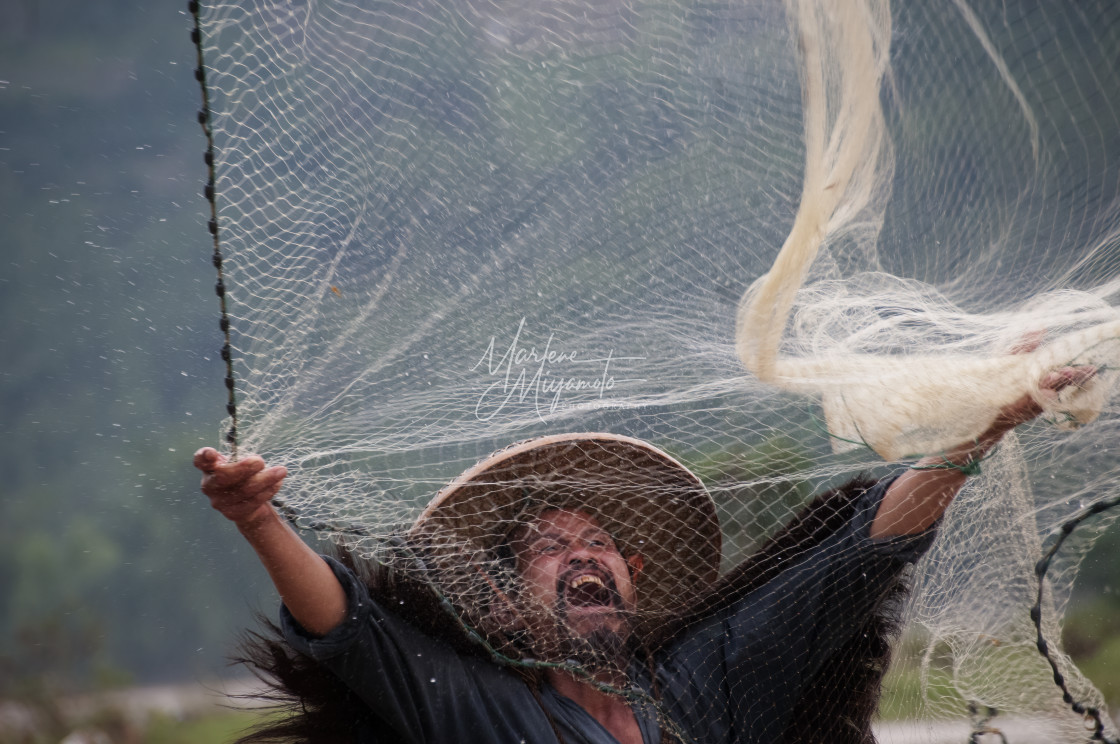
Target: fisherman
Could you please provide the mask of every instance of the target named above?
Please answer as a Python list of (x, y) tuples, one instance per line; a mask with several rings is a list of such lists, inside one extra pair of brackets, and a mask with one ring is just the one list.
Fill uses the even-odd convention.
[[(209, 447), (194, 454), (204, 492), (254, 548), (280, 594), (282, 636), (295, 652), (276, 663), (279, 645), (273, 642), (264, 664), (282, 679), (288, 666), (308, 663), (329, 671), (361, 711), (340, 726), (352, 741), (626, 744), (757, 742), (867, 742), (905, 571), (931, 544), (936, 524), (979, 461), (1011, 430), (1041, 412), (1030, 395), (1005, 408), (979, 439), (920, 462), (894, 478), (850, 484), (821, 497), (756, 556), (719, 580), (720, 530), (712, 500), (698, 479), (670, 455), (643, 441), (608, 433), (553, 435), (514, 445), (475, 465), (438, 494), (401, 541), (412, 566), (445, 593), (421, 612), (396, 599), (391, 582), (364, 580), (337, 559), (321, 556), (305, 544), (270, 504), (287, 472), (252, 455), (233, 462)], [(1065, 368), (1043, 378), (1041, 388), (1055, 391), (1093, 376), (1092, 368)], [(474, 633), (439, 631), (424, 613), (448, 615), (448, 604)], [(329, 709), (333, 696), (291, 684), (304, 703), (318, 695)], [(305, 725), (304, 738), (314, 741), (324, 730)]]

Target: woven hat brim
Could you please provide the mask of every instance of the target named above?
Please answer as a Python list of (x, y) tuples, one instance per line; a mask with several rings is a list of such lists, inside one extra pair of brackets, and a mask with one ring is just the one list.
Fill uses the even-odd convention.
[(470, 561), (491, 554), (517, 524), (549, 507), (584, 510), (613, 536), (622, 555), (642, 554), (645, 565), (636, 580), (639, 618), (643, 621), (679, 613), (716, 580), (720, 560), (721, 534), (713, 500), (698, 478), (673, 457), (642, 440), (606, 433), (576, 433), (542, 437), (513, 445), (474, 465), (436, 495), (411, 529), (413, 537), (421, 540), (440, 563)]

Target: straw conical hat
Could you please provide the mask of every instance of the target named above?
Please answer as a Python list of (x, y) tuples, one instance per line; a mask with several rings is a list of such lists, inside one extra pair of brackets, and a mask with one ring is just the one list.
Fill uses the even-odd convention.
[(545, 436), (509, 446), (473, 466), (440, 491), (417, 520), (411, 534), (425, 543), (438, 564), (463, 566), (479, 560), (505, 541), (514, 526), (549, 506), (587, 511), (613, 536), (622, 555), (641, 553), (645, 563), (636, 580), (639, 616), (647, 620), (681, 611), (717, 577), (722, 540), (714, 503), (700, 480), (673, 457), (642, 440), (606, 433), (581, 433)]

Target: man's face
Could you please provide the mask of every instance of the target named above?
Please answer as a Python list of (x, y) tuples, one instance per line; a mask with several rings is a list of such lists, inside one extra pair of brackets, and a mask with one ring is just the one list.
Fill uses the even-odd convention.
[(611, 642), (624, 647), (631, 630), (630, 619), (636, 607), (636, 595), (632, 577), (641, 566), (640, 555), (626, 560), (619, 552), (610, 534), (585, 512), (549, 508), (517, 533), (512, 543), (525, 593), (523, 604), (532, 616), (546, 615), (563, 627), (570, 636), (587, 640), (596, 646)]

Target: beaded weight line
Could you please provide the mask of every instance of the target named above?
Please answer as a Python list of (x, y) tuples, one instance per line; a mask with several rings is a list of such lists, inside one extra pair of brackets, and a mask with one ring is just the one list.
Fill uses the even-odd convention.
[(997, 728), (990, 725), (991, 719), (998, 715), (998, 710), (989, 706), (985, 706), (985, 712), (981, 713), (976, 702), (969, 702), (968, 709), (973, 728), (967, 744), (982, 744), (982, 737), (993, 736), (998, 736), (1001, 744), (1009, 744), (1006, 735)]
[(194, 72), (195, 79), (200, 85), (202, 101), (197, 117), (207, 142), (204, 160), (207, 167), (207, 182), (204, 188), (204, 196), (209, 204), (210, 218), (207, 226), (213, 242), (212, 262), (217, 272), (216, 292), (220, 305), (220, 328), (224, 338), (220, 354), (226, 368), (225, 385), (227, 392), (226, 410), (231, 419), (230, 427), (224, 437), (231, 448), (232, 459), (236, 461), (238, 457), (237, 414), (230, 334), (230, 322), (228, 312), (216, 207), (214, 145), (208, 87), (206, 81), (200, 15), (200, 2), (192, 0), (187, 5), (193, 20), (191, 39), (196, 49), (197, 65)]
[(1042, 608), (1045, 576), (1055, 556), (1065, 541), (1081, 523), (1093, 516), (1120, 505), (1120, 496), (1093, 504), (1062, 524), (1056, 539), (1036, 564), (1035, 571), (1038, 582), (1038, 590), (1035, 603), (1029, 613), (1036, 630), (1036, 648), (1052, 668), (1054, 682), (1063, 692), (1062, 698), (1072, 711), (1084, 717), (1087, 723), (1092, 723), (1094, 729), (1089, 740), (1103, 742), (1107, 744), (1120, 744), (1120, 739), (1105, 736), (1101, 710), (1094, 706), (1088, 706), (1073, 697), (1044, 636), (1042, 628)]
[[(218, 274), (215, 290), (220, 302), (220, 328), (224, 337), (220, 355), (226, 367), (225, 385), (228, 392), (226, 410), (231, 419), (231, 426), (224, 437), (231, 448), (233, 460), (237, 460), (237, 415), (229, 319), (216, 208), (214, 143), (203, 53), (200, 13), (201, 9), (198, 0), (190, 0), (188, 9), (193, 19), (191, 39), (196, 49), (197, 66), (193, 74), (201, 89), (202, 104), (197, 116), (207, 141), (204, 161), (207, 167), (207, 182), (204, 188), (204, 196), (209, 204), (210, 216), (207, 227), (213, 242), (212, 262)], [(479, 644), (498, 662), (511, 666), (542, 669), (563, 669), (583, 678), (598, 689), (632, 699), (649, 699), (646, 695), (636, 691), (624, 690), (599, 682), (573, 662), (559, 663), (514, 659), (503, 654), (493, 647), (474, 629), (465, 622), (445, 595), (435, 585), (429, 585), (444, 612), (451, 616), (472, 641)], [(369, 531), (360, 526), (343, 526), (317, 520), (301, 525), (299, 513), (281, 498), (275, 498), (272, 503), (290, 524), (297, 529), (318, 533), (323, 532), (339, 533), (358, 536), (369, 536)], [(412, 557), (422, 570), (426, 568), (417, 556)], [(400, 549), (404, 544), (398, 541), (393, 544)]]
[[(212, 239), (213, 250), (211, 261), (217, 272), (215, 292), (219, 299), (220, 311), (219, 327), (224, 337), (220, 355), (225, 367), (224, 383), (227, 390), (226, 411), (232, 421), (224, 437), (231, 449), (231, 460), (238, 460), (238, 423), (229, 314), (217, 215), (214, 143), (208, 85), (206, 81), (201, 24), (201, 5), (199, 0), (190, 0), (187, 7), (194, 21), (190, 36), (196, 50), (196, 65), (194, 76), (201, 89), (201, 106), (196, 118), (203, 131), (207, 144), (203, 159), (207, 168), (207, 180), (203, 194), (208, 203), (210, 215), (207, 226)], [(322, 521), (300, 524), (301, 515), (280, 496), (273, 498), (272, 503), (293, 528), (318, 533), (326, 532), (368, 537), (369, 531), (360, 526), (343, 526)]]

